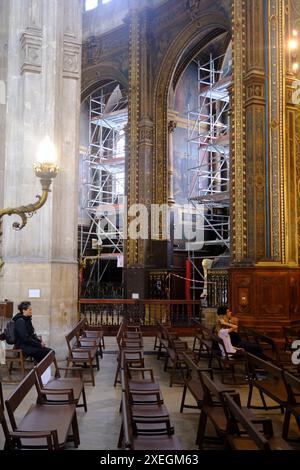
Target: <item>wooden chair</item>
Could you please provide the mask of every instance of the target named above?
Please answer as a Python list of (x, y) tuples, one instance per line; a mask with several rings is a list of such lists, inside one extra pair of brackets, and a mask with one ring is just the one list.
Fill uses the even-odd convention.
[[(263, 426), (263, 433), (261, 433), (253, 423), (248, 419), (247, 415), (229, 394), (225, 392), (224, 397), (225, 401), (230, 414), (230, 423), (226, 437), (227, 442), (232, 450), (261, 450), (265, 451), (276, 450), (292, 450), (290, 446), (280, 437), (275, 437), (273, 433), (272, 420), (265, 420), (262, 422)], [(241, 425), (243, 429), (247, 433), (246, 437), (241, 435), (239, 431), (239, 425)]]
[(95, 383), (94, 372), (93, 367), (96, 366), (99, 371), (99, 358), (97, 352), (97, 346), (95, 343), (92, 347), (90, 344), (85, 346), (84, 340), (80, 341), (78, 345), (77, 332), (75, 327), (69, 334), (65, 336), (69, 353), (67, 359), (67, 367), (72, 363), (74, 367), (79, 366), (87, 367), (90, 373), (91, 379), (90, 381), (94, 387)]
[[(173, 434), (172, 428), (169, 424), (169, 419), (165, 418), (153, 419), (151, 423), (145, 418), (136, 419), (134, 425), (133, 423), (125, 392), (123, 390), (122, 395), (122, 423), (118, 443), (118, 448), (122, 447), (126, 449), (133, 450), (183, 450), (177, 438)], [(146, 434), (139, 434), (137, 424), (150, 427), (159, 425), (164, 427), (164, 434), (160, 433), (153, 433), (149, 432)]]
[(263, 359), (267, 361), (271, 361), (272, 362), (279, 367), (291, 367), (291, 352), (280, 351), (276, 344), (274, 340), (268, 336), (260, 333), (255, 330), (252, 330), (255, 336), (256, 342), (260, 345), (263, 350)]
[(288, 439), (289, 429), (290, 423), (290, 419), (292, 415), (294, 416), (299, 430), (300, 430), (300, 379), (293, 375), (285, 371), (284, 373), (285, 384), (287, 388), (288, 392), (288, 400), (286, 404), (282, 436), (284, 439)]
[[(74, 368), (64, 368), (58, 367), (54, 351), (50, 351), (47, 355), (35, 368), (40, 395), (43, 397), (43, 403), (52, 403), (56, 404), (59, 402), (66, 402), (61, 395), (56, 395), (55, 391), (72, 391), (76, 407), (84, 407), (85, 412), (87, 412), (87, 407), (85, 390), (82, 378), (82, 369)], [(42, 376), (49, 367), (54, 367), (54, 375), (46, 385), (43, 385)], [(65, 371), (75, 373), (81, 375), (78, 377), (62, 378), (59, 371)], [(82, 396), (83, 403), (79, 403)]]
[(105, 350), (104, 332), (102, 328), (102, 326), (94, 326), (89, 324), (87, 319), (86, 317), (82, 320), (84, 320), (84, 325), (83, 323), (84, 331), (86, 336), (91, 338), (96, 337), (100, 338), (101, 348)]
[[(192, 359), (190, 356), (183, 353), (187, 367), (189, 372), (184, 384), (183, 393), (181, 402), (180, 411), (182, 413), (184, 408), (196, 408), (201, 410), (204, 402), (204, 394), (202, 377), (202, 373), (205, 372), (209, 374), (212, 380), (217, 384), (219, 391), (225, 391), (229, 389), (229, 387), (222, 384), (216, 379), (213, 379), (213, 373), (212, 369), (199, 367)], [(192, 395), (196, 402), (196, 406), (194, 405), (188, 405), (185, 403), (187, 391)]]
[[(279, 408), (283, 411), (288, 399), (288, 393), (284, 378), (282, 369), (271, 363), (267, 362), (260, 358), (249, 353), (247, 355), (247, 360), (249, 375), (249, 391), (247, 403), (247, 408), (262, 409), (267, 410)], [(257, 389), (261, 398), (263, 406), (255, 405), (251, 404), (254, 387)], [(277, 405), (271, 406), (267, 405), (265, 399), (265, 395), (267, 396), (277, 403)], [(261, 371), (264, 375), (262, 377), (257, 374), (261, 374)]]
[[(69, 403), (56, 405), (41, 404), (41, 398), (38, 394), (38, 403), (30, 406), (26, 413), (17, 425), (15, 414), (16, 410), (34, 386), (39, 394), (39, 390), (35, 370), (31, 370), (5, 402), (6, 407), (10, 422), (13, 432), (42, 432), (48, 434), (55, 429), (57, 433), (57, 438), (56, 447), (60, 449), (64, 449), (67, 440), (72, 440), (77, 448), (80, 443), (75, 404), (71, 403), (72, 399), (71, 393), (63, 391), (62, 394), (68, 395)], [(29, 440), (25, 443), (27, 448), (39, 446), (39, 443)], [(68, 434), (71, 427), (73, 431), (73, 435)], [(21, 444), (23, 447), (23, 442), (21, 437)], [(41, 442), (43, 448), (45, 444)], [(60, 393), (56, 390), (56, 394)]]
[(14, 348), (12, 349), (7, 349), (5, 353), (5, 359), (8, 370), (9, 375), (11, 378), (11, 374), (13, 367), (15, 363), (19, 365), (20, 370), (22, 377), (25, 377), (25, 366), (23, 354), (21, 349)]
[[(222, 384), (214, 382), (206, 372), (201, 372), (201, 379), (204, 395), (199, 422), (196, 440), (196, 442), (201, 450), (205, 439), (219, 442), (223, 442), (226, 434), (228, 425), (226, 412), (224, 409), (224, 400), (222, 394), (226, 391), (229, 393), (235, 393), (235, 390), (230, 388), (229, 385), (227, 388)], [(217, 438), (213, 437), (206, 437), (206, 430), (207, 422), (208, 418), (212, 422), (217, 434)]]
[(235, 374), (235, 367), (239, 365), (244, 366), (246, 375), (246, 352), (242, 355), (238, 355), (233, 354), (231, 355), (227, 353), (223, 340), (219, 336), (212, 334), (211, 336), (213, 341), (219, 345), (220, 352), (212, 348), (212, 354), (216, 359), (220, 367), (221, 371), (222, 379), (222, 383), (225, 383), (225, 372), (230, 372), (234, 383), (237, 384), (237, 380)]

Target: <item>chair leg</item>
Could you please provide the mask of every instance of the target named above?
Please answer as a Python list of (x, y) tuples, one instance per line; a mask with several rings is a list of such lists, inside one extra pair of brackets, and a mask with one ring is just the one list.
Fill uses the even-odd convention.
[(76, 409), (74, 415), (72, 422), (72, 429), (73, 431), (74, 445), (76, 449), (80, 444), (79, 430), (78, 425), (76, 411)]
[(99, 358), (98, 354), (95, 355), (96, 361), (97, 370), (99, 371), (100, 367), (99, 362)]
[(187, 387), (186, 383), (184, 386), (182, 398), (181, 403), (180, 409), (180, 413), (184, 412), (183, 411), (185, 400), (187, 388)]
[(122, 446), (124, 432), (123, 429), (123, 421), (121, 425), (118, 441), (118, 445), (117, 443), (118, 448), (121, 448)]
[(291, 413), (287, 410), (286, 410), (284, 418), (283, 426), (282, 431), (282, 438), (286, 440), (288, 439), (288, 435), (290, 422)]
[(89, 367), (91, 375), (91, 381), (93, 386), (95, 386), (95, 380), (93, 366), (93, 361), (91, 358), (89, 361)]
[(82, 393), (83, 403), (85, 412), (87, 412), (87, 406), (86, 395), (84, 386), (83, 385)]
[(203, 448), (203, 442), (205, 434), (207, 420), (207, 416), (205, 412), (202, 410), (200, 415), (198, 428), (196, 440), (196, 444), (198, 444), (198, 448), (201, 449)]
[(253, 390), (253, 386), (251, 382), (249, 386), (249, 391), (247, 403), (247, 408), (250, 408), (251, 406), (251, 402)]

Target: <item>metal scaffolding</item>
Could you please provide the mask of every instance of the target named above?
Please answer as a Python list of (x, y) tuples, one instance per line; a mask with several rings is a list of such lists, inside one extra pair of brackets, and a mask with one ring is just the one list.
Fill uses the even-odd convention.
[(188, 170), (188, 203), (203, 219), (203, 238), (206, 254), (190, 249), (188, 255), (193, 267), (193, 279), (199, 278), (203, 279), (202, 271), (199, 265), (199, 260), (205, 258), (213, 258), (214, 254), (209, 255), (210, 247), (218, 245), (230, 249), (230, 215), (229, 208), (230, 204), (229, 185), (230, 170), (229, 151), (229, 108), (230, 104), (229, 95), (229, 87), (231, 83), (231, 76), (222, 68), (224, 56), (213, 58), (211, 55), (209, 61), (203, 64), (198, 60), (198, 87), (197, 110), (188, 110), (188, 127), (187, 148)]
[[(86, 153), (82, 157), (82, 167), (80, 184), (82, 197), (80, 203), (80, 220), (86, 222), (80, 224), (79, 247), (80, 263), (84, 265), (90, 261), (92, 265), (87, 282), (87, 288), (92, 279), (100, 283), (111, 259), (117, 260), (119, 267), (123, 261), (123, 226), (125, 185), (125, 128), (128, 119), (127, 98), (121, 91), (120, 86), (115, 82), (111, 82), (92, 94), (88, 99), (88, 127), (89, 139)], [(105, 265), (100, 267), (100, 260), (105, 260)], [(97, 250), (97, 255), (93, 255), (93, 250)]]

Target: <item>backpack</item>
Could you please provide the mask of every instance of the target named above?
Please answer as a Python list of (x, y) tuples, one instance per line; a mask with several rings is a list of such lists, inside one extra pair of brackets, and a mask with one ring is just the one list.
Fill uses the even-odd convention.
[(8, 321), (5, 328), (4, 329), (3, 333), (5, 337), (5, 341), (10, 345), (14, 345), (16, 340), (15, 333), (15, 321), (11, 320), (9, 321)]

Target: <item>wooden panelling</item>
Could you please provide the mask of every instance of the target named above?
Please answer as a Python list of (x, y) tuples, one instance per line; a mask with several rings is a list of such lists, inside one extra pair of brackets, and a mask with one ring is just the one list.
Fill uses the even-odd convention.
[(300, 268), (295, 268), (279, 267), (264, 267), (230, 268), (230, 292), (231, 306), (234, 314), (237, 314), (241, 322), (247, 326), (255, 328), (273, 336), (281, 336), (282, 326), (291, 325), (296, 321), (300, 321)]

